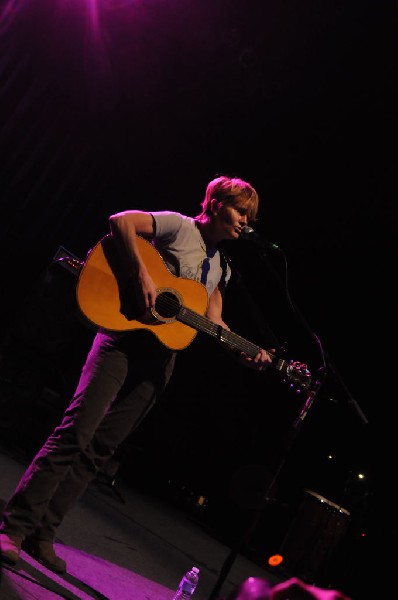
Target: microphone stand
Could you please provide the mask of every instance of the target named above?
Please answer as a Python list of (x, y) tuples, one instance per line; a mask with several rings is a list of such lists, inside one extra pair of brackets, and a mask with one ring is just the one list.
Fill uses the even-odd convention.
[(275, 252), (283, 256), (285, 263), (285, 268), (287, 273), (286, 265), (287, 261), (284, 251), (278, 246), (262, 238), (252, 231), (245, 238), (250, 239), (254, 245), (258, 250), (258, 255), (261, 260), (267, 264), (269, 270), (274, 276), (282, 290), (286, 292), (287, 298), (290, 305), (304, 327), (315, 340), (321, 355), (324, 370), (330, 372), (343, 389), (348, 399), (348, 403), (355, 412), (363, 425), (368, 424), (368, 420), (364, 413), (349, 391), (337, 369), (329, 355), (324, 350), (320, 340), (316, 334), (312, 331), (308, 323), (294, 301), (290, 296), (287, 284), (287, 275), (285, 280), (286, 284), (284, 287), (282, 284), (282, 280), (270, 261), (268, 259), (268, 251), (275, 254)]
[(295, 420), (289, 442), (286, 447), (272, 478), (261, 500), (252, 520), (249, 524), (243, 535), (233, 546), (222, 566), (220, 570), (220, 574), (212, 591), (208, 600), (216, 600), (224, 582), (234, 562), (241, 550), (249, 541), (256, 528), (265, 508), (271, 497), (271, 493), (286, 463), (287, 459), (309, 411), (323, 382), (323, 379), (317, 379), (309, 392), (307, 398), (298, 418)]
[[(289, 302), (301, 321), (317, 342), (322, 358), (323, 366), (318, 369), (318, 376), (310, 389), (305, 402), (298, 416), (294, 422), (290, 437), (273, 476), (261, 500), (252, 520), (240, 539), (234, 544), (221, 567), (219, 576), (208, 600), (216, 600), (224, 582), (242, 548), (254, 532), (265, 507), (270, 499), (270, 495), (286, 462), (292, 448), (301, 430), (303, 423), (312, 407), (327, 374), (328, 365), (331, 371), (348, 395), (350, 405), (354, 408), (362, 423), (367, 424), (368, 420), (349, 392), (329, 357), (324, 353), (321, 342), (317, 336), (311, 329), (289, 294), (288, 288), (286, 290)], [(286, 258), (280, 247), (256, 238), (256, 245), (260, 251), (259, 256), (265, 262), (267, 258), (267, 250), (282, 252), (286, 264)], [(283, 288), (279, 275), (267, 260), (269, 267), (279, 283)]]

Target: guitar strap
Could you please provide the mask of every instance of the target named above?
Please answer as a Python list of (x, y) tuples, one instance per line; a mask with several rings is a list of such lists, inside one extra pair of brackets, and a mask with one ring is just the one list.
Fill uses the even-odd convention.
[(222, 276), (218, 286), (220, 290), (222, 297), (224, 297), (226, 289), (227, 283), (228, 263), (229, 265), (228, 260), (222, 248), (219, 248), (220, 259), (220, 263), (222, 270)]

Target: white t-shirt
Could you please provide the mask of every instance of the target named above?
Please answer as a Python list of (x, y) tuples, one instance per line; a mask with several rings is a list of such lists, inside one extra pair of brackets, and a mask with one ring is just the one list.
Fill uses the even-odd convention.
[(167, 211), (151, 212), (154, 219), (156, 228), (154, 241), (154, 245), (164, 260), (169, 269), (174, 275), (203, 282), (210, 296), (223, 277), (226, 285), (231, 275), (230, 267), (226, 264), (224, 270), (221, 263), (220, 254), (217, 248), (207, 249), (203, 239), (194, 219), (176, 212)]

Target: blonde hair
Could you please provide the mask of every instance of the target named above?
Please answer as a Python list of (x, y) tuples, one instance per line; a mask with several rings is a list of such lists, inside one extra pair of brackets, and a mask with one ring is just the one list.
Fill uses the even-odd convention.
[(209, 182), (207, 186), (205, 196), (203, 202), (201, 203), (202, 211), (198, 217), (206, 216), (210, 217), (212, 213), (211, 206), (211, 201), (214, 197), (218, 203), (247, 208), (248, 221), (256, 221), (259, 205), (259, 198), (257, 192), (251, 184), (237, 177), (219, 176)]

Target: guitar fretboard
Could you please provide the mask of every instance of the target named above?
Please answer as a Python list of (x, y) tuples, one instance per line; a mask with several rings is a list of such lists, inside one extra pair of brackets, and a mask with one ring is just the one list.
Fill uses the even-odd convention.
[[(175, 318), (180, 321), (196, 330), (209, 335), (218, 341), (225, 344), (232, 350), (243, 352), (252, 358), (256, 356), (261, 349), (260, 347), (237, 334), (230, 331), (214, 323), (204, 316), (199, 314), (184, 306), (181, 306)], [(310, 387), (311, 379), (308, 371), (301, 372), (294, 369), (290, 362), (283, 359), (276, 359), (275, 355), (267, 351), (272, 360), (271, 364), (273, 368), (289, 378), (293, 381), (295, 380), (301, 382), (302, 387), (306, 388)]]
[(177, 319), (187, 325), (192, 327), (197, 330), (209, 335), (221, 342), (227, 344), (231, 350), (238, 350), (244, 352), (253, 359), (260, 350), (260, 347), (238, 335), (214, 323), (207, 318), (183, 306), (180, 310), (177, 316)]

